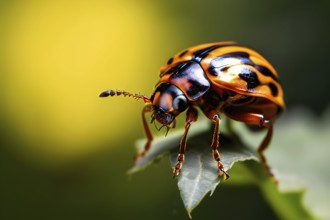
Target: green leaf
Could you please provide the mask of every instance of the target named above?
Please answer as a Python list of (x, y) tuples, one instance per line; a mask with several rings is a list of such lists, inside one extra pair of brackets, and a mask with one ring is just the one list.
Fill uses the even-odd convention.
[[(330, 211), (329, 207), (330, 201), (330, 177), (329, 172), (330, 162), (329, 158), (330, 152), (330, 107), (322, 117), (317, 117), (306, 110), (300, 109), (296, 109), (285, 112), (279, 119), (275, 125), (272, 143), (266, 151), (266, 156), (279, 182), (279, 191), (285, 194), (304, 191), (301, 202), (307, 210), (319, 219), (330, 219)], [(253, 146), (262, 139), (265, 134), (252, 133), (238, 123), (234, 123), (234, 129), (240, 134), (245, 134), (240, 136), (249, 146)], [(273, 207), (279, 213), (283, 212), (283, 208), (279, 208), (277, 203), (272, 200)], [(273, 192), (265, 190), (264, 193), (266, 198)]]
[[(253, 184), (259, 187), (265, 199), (281, 219), (313, 219), (310, 213), (318, 219), (330, 219), (330, 210), (328, 206), (330, 202), (330, 191), (329, 187), (330, 177), (328, 170), (330, 163), (329, 157), (330, 153), (330, 108), (323, 118), (317, 118), (308, 113), (298, 110), (285, 113), (275, 124), (274, 134), (271, 145), (266, 151), (266, 156), (279, 182), (278, 188), (273, 184), (261, 165), (257, 163), (257, 159), (254, 152), (265, 135), (265, 132), (251, 132), (241, 123), (234, 123), (233, 129), (237, 136), (226, 136), (226, 127), (222, 121), (221, 125), (220, 148), (221, 160), (226, 170), (230, 169), (235, 162), (253, 159), (254, 163), (247, 162), (239, 163), (228, 173), (233, 176), (228, 180), (230, 184), (244, 185)], [(212, 156), (210, 146), (213, 130), (208, 121), (203, 121), (192, 125), (188, 138), (186, 153), (182, 171), (177, 179), (180, 192), (185, 207), (190, 215), (192, 211), (208, 193), (212, 194), (221, 180), (218, 176), (215, 162)], [(141, 170), (163, 155), (170, 154), (172, 168), (176, 163), (176, 159), (183, 130), (171, 133), (168, 137), (160, 137), (155, 139), (150, 150), (130, 171), (131, 173)], [(138, 144), (139, 149), (143, 148), (145, 140), (139, 140)]]
[(330, 219), (330, 211), (329, 207), (330, 201), (330, 177), (329, 172), (330, 162), (329, 158), (330, 154), (330, 108), (322, 117), (318, 118), (314, 116), (310, 113), (305, 111), (297, 110), (289, 112), (281, 120), (274, 136), (273, 145), (269, 150), (269, 160), (276, 170), (281, 183), (279, 187), (282, 192), (288, 192), (302, 189), (306, 192), (302, 202), (318, 219)]
[[(306, 208), (302, 204), (302, 200), (304, 196), (305, 191), (301, 189), (285, 192), (279, 192), (278, 188), (271, 180), (271, 179), (264, 169), (260, 164), (255, 161), (248, 161), (243, 163), (237, 163), (232, 170), (235, 175), (233, 179), (234, 180), (229, 183), (234, 184), (243, 185), (252, 184), (257, 186), (264, 196), (265, 201), (271, 206), (273, 210), (277, 215), (278, 219), (302, 219), (306, 220), (310, 219), (314, 219)], [(241, 177), (237, 180), (236, 176), (240, 176)], [(244, 180), (240, 179), (244, 177)]]
[[(218, 174), (216, 163), (212, 155), (212, 151), (210, 147), (210, 143), (212, 139), (212, 133), (211, 129), (194, 136), (189, 139), (187, 153), (186, 151), (183, 167), (178, 178), (178, 185), (184, 205), (190, 217), (191, 217), (191, 212), (200, 202), (207, 193), (211, 191), (211, 195), (221, 180)], [(231, 139), (221, 134), (221, 149), (220, 147), (221, 160), (226, 171), (230, 169), (235, 162), (253, 159), (257, 160), (256, 156), (249, 149), (245, 147), (236, 139), (235, 142)], [(173, 168), (176, 165), (177, 161), (177, 151), (171, 151), (171, 164)]]
[[(193, 209), (197, 206), (207, 193), (211, 192), (211, 195), (220, 182), (220, 178), (218, 174), (216, 163), (212, 155), (212, 151), (210, 146), (213, 132), (210, 122), (201, 120), (200, 122), (193, 124), (188, 136), (188, 140), (183, 167), (178, 178), (178, 185), (184, 205), (189, 215), (190, 216)], [(166, 137), (158, 137), (153, 141), (150, 149), (145, 157), (141, 158), (129, 172), (130, 174), (141, 170), (170, 151), (171, 164), (173, 168), (177, 162), (177, 157), (179, 148), (179, 144), (184, 131), (182, 129), (172, 133)], [(254, 152), (250, 150), (241, 143), (238, 138), (232, 139), (226, 136), (222, 132), (220, 136), (221, 146), (219, 150), (221, 156), (221, 160), (226, 171), (230, 169), (235, 162), (253, 159), (258, 160)], [(142, 150), (146, 141), (145, 139), (137, 141), (137, 146), (138, 150)]]

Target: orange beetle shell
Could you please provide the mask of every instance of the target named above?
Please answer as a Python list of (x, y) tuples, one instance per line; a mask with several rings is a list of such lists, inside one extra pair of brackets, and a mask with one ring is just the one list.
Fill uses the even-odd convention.
[[(253, 111), (262, 113), (270, 120), (274, 119), (279, 111), (285, 107), (283, 96), (283, 91), (278, 81), (278, 75), (274, 68), (265, 58), (255, 51), (249, 48), (236, 44), (238, 43), (227, 41), (229, 42), (220, 42), (204, 44), (188, 48), (178, 53), (165, 64), (160, 70), (160, 79), (156, 86), (164, 82), (168, 82), (173, 84), (186, 93), (187, 82), (178, 82), (171, 80), (170, 74), (166, 74), (171, 68), (175, 68), (178, 64), (188, 61), (193, 60), (198, 62), (202, 68), (213, 89), (220, 95), (227, 91), (231, 91), (246, 97), (255, 97), (256, 100), (251, 105), (243, 105), (238, 108), (232, 106), (230, 111), (244, 111), (249, 112)], [(190, 101), (194, 101), (190, 97)]]

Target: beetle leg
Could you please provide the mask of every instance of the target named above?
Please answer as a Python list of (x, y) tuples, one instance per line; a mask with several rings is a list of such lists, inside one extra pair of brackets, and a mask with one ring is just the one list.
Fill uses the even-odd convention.
[(231, 118), (235, 120), (244, 122), (266, 128), (268, 129), (267, 133), (265, 137), (258, 148), (257, 151), (259, 155), (260, 161), (275, 184), (278, 184), (278, 181), (272, 172), (270, 166), (268, 165), (266, 157), (264, 156), (264, 152), (268, 146), (272, 137), (273, 130), (272, 126), (272, 122), (270, 120), (266, 120), (262, 114), (255, 113), (251, 112), (242, 112), (234, 111), (232, 107), (231, 109), (225, 110), (226, 115)]
[(134, 158), (135, 162), (136, 162), (143, 157), (144, 157), (147, 152), (150, 148), (152, 140), (153, 140), (153, 136), (147, 122), (146, 117), (145, 118), (146, 113), (149, 113), (153, 111), (152, 105), (150, 104), (149, 104), (145, 106), (142, 111), (142, 120), (144, 129), (147, 139), (147, 141), (145, 145), (143, 150), (142, 151), (137, 153)]
[(269, 123), (268, 125), (266, 121), (263, 121), (263, 125), (262, 126), (267, 128), (268, 129), (267, 133), (265, 137), (260, 145), (257, 150), (258, 154), (259, 154), (260, 160), (262, 164), (271, 178), (272, 178), (273, 181), (277, 186), (278, 182), (278, 181), (272, 172), (269, 165), (268, 164), (265, 156), (264, 155), (264, 151), (268, 146), (272, 137), (273, 131), (273, 126)]
[(219, 142), (220, 130), (219, 128), (220, 124), (220, 116), (218, 110), (210, 106), (204, 106), (200, 109), (202, 109), (205, 116), (215, 123), (214, 131), (211, 145), (213, 157), (217, 164), (217, 166), (219, 173), (220, 176), (224, 175), (224, 178), (227, 179), (230, 177), (226, 171), (225, 172), (224, 167), (222, 163), (221, 164), (220, 154), (218, 150), (219, 146)]
[(214, 131), (213, 135), (212, 142), (211, 146), (214, 160), (217, 162), (217, 166), (219, 171), (219, 175), (221, 176), (224, 175), (225, 180), (229, 178), (230, 177), (226, 171), (225, 172), (223, 164), (220, 161), (220, 154), (218, 150), (219, 146), (219, 140), (220, 132), (219, 128), (220, 124), (220, 117), (217, 113), (213, 116), (213, 120), (215, 123)]
[(177, 159), (177, 163), (175, 167), (173, 169), (173, 177), (174, 177), (178, 176), (182, 168), (183, 163), (184, 159), (184, 155), (186, 148), (186, 141), (188, 132), (190, 127), (193, 122), (197, 121), (198, 115), (198, 113), (196, 109), (192, 107), (191, 107), (187, 110), (186, 117), (186, 121), (185, 130), (180, 143), (179, 151)]

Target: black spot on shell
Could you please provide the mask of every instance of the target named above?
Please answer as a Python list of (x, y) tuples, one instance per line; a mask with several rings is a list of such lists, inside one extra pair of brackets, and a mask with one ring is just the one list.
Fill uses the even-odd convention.
[(275, 80), (276, 81), (278, 81), (278, 79), (274, 74), (274, 73), (270, 71), (267, 67), (256, 65), (253, 66), (262, 74), (266, 76), (268, 76)]
[[(244, 57), (245, 58), (249, 58), (249, 54), (245, 52), (235, 52), (231, 53), (223, 56), (226, 57), (240, 57), (238, 58)], [(251, 62), (250, 60), (249, 62)]]
[(243, 70), (242, 68), (242, 73), (239, 74), (239, 77), (245, 81), (247, 82), (248, 91), (260, 85), (260, 82), (258, 78), (256, 73), (254, 72), (249, 68), (244, 68)]
[(179, 57), (181, 57), (185, 55), (188, 51), (189, 50), (187, 50), (183, 51), (183, 52), (179, 54)]
[(173, 57), (172, 57), (168, 60), (167, 65), (168, 65), (172, 63), (173, 61)]
[(278, 90), (275, 84), (271, 83), (268, 84), (268, 85), (270, 89), (273, 96), (276, 97), (278, 94)]
[(199, 62), (204, 58), (212, 51), (218, 48), (227, 46), (238, 45), (235, 43), (228, 43), (230, 44), (225, 44), (215, 45), (205, 48), (202, 49), (197, 51), (193, 54), (193, 59), (198, 62)]
[(210, 47), (208, 47), (197, 51), (192, 55), (194, 55), (193, 59), (199, 62), (209, 54), (209, 52), (210, 52), (215, 49), (221, 46), (219, 45), (214, 45)]
[(219, 71), (221, 71), (217, 68), (215, 68), (211, 66), (208, 70), (209, 73), (214, 76), (218, 76), (219, 75)]

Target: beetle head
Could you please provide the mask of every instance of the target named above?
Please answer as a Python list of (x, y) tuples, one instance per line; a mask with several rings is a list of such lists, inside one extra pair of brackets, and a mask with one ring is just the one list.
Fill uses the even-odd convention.
[(189, 105), (188, 100), (183, 92), (179, 88), (172, 84), (168, 83), (162, 83), (157, 87), (150, 100), (152, 103), (153, 109), (153, 118), (163, 125), (167, 125), (171, 124), (177, 115), (186, 110)]

